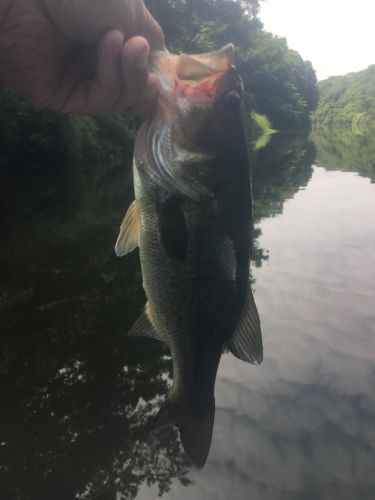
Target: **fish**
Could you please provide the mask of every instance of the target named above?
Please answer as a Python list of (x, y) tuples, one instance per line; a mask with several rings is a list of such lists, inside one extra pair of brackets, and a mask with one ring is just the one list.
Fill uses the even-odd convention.
[(128, 335), (156, 338), (168, 345), (173, 363), (173, 381), (170, 393), (155, 419), (155, 429), (177, 426), (184, 451), (198, 469), (205, 465), (211, 444), (215, 412), (214, 386), (221, 355), (226, 348), (242, 361), (260, 364), (263, 358), (261, 326), (249, 279), (253, 232), (251, 180), (248, 149), (243, 118), (243, 82), (234, 64), (234, 47), (230, 44), (217, 51), (198, 55), (175, 54), (165, 51), (150, 53), (150, 65), (159, 82), (157, 103), (151, 116), (144, 122), (136, 137), (133, 168), (135, 199), (125, 215), (115, 247), (117, 256), (124, 256), (139, 247), (143, 286), (147, 299), (145, 308)]

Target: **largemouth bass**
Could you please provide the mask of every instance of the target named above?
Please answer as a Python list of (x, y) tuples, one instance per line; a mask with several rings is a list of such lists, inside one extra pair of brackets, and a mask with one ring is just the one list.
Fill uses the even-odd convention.
[(186, 454), (198, 468), (205, 464), (211, 443), (215, 411), (214, 386), (221, 354), (226, 346), (239, 359), (253, 363), (262, 362), (262, 342), (259, 318), (249, 283), (249, 271), (252, 242), (252, 207), (250, 169), (242, 112), (242, 79), (233, 64), (234, 48), (230, 44), (217, 52), (192, 56), (158, 52), (151, 54), (152, 70), (157, 74), (160, 84), (157, 106), (152, 116), (144, 124), (137, 135), (134, 159), (134, 177), (135, 199), (125, 216), (115, 248), (117, 255), (122, 256), (139, 246), (144, 289), (148, 300), (144, 311), (129, 334), (156, 337), (169, 346), (173, 362), (173, 384), (170, 395), (156, 418), (156, 427), (177, 425)]

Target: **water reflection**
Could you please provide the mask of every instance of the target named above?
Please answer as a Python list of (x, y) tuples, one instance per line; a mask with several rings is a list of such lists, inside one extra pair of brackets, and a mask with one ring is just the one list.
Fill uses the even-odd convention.
[(253, 180), (254, 212), (255, 221), (267, 217), (274, 216), (282, 212), (284, 202), (295, 194), (301, 187), (306, 186), (312, 174), (312, 166), (315, 156), (315, 146), (305, 135), (293, 134), (278, 134), (273, 135), (267, 147), (259, 150), (255, 154)]
[[(112, 250), (123, 205), (129, 203), (131, 181), (130, 168), (132, 146), (116, 146), (113, 139), (102, 138), (103, 157), (92, 158), (88, 147), (86, 161), (70, 152), (54, 158), (53, 154), (64, 132), (64, 121), (55, 117), (43, 124), (38, 115), (39, 125), (48, 143), (39, 149), (35, 143), (1, 157), (0, 201), (3, 215), (0, 226), (2, 241), (0, 257), (0, 378), (1, 413), (0, 418), (0, 490), (2, 499), (29, 499), (114, 498), (117, 492), (127, 498), (133, 498), (143, 480), (156, 485), (161, 492), (166, 491), (173, 476), (186, 483), (187, 463), (174, 430), (161, 432), (156, 441), (150, 435), (150, 422), (154, 417), (155, 406), (168, 393), (171, 367), (163, 347), (156, 342), (127, 339), (126, 333), (144, 303), (138, 257), (132, 255), (121, 268)], [(124, 177), (124, 161), (128, 161), (129, 167)]]
[[(314, 168), (312, 177), (307, 187), (285, 203), (283, 213), (277, 217), (262, 219), (260, 245), (271, 250), (268, 264), (254, 270), (256, 281), (256, 299), (262, 320), (265, 355), (264, 364), (257, 370), (237, 364), (227, 357), (222, 360), (217, 383), (217, 419), (210, 460), (201, 474), (189, 473), (193, 483), (187, 491), (175, 484), (167, 498), (204, 500), (231, 498), (239, 499), (252, 498), (265, 500), (330, 499), (351, 500), (358, 498), (369, 500), (375, 499), (375, 481), (373, 473), (375, 450), (375, 400), (373, 388), (375, 381), (375, 243), (373, 219), (375, 208), (375, 189), (370, 182), (353, 174), (326, 171), (322, 168)], [(142, 489), (140, 497), (144, 500), (153, 498), (150, 490)]]
[(359, 175), (370, 178), (372, 182), (375, 182), (375, 136), (373, 130), (366, 130), (361, 133), (355, 132), (349, 128), (338, 127), (334, 128), (319, 128), (312, 133), (311, 137), (315, 144), (317, 149), (317, 165), (321, 165), (328, 170), (336, 170), (352, 172), (357, 172)]
[(110, 160), (91, 159), (89, 164), (61, 156), (58, 161), (38, 161), (34, 154), (31, 172), (29, 157), (15, 169), (13, 163), (1, 163), (0, 201), (3, 215), (0, 224), (2, 243), (0, 255), (0, 357), (2, 410), (0, 416), (0, 498), (35, 500), (151, 498), (172, 488), (165, 498), (255, 498), (260, 500), (356, 498), (371, 500), (375, 497), (373, 473), (375, 401), (372, 394), (375, 381), (374, 283), (375, 277), (373, 218), (375, 193), (369, 181), (351, 174), (313, 170), (314, 148), (305, 138), (274, 136), (268, 148), (258, 152), (254, 186), (257, 248), (253, 277), (265, 336), (265, 362), (256, 369), (224, 354), (216, 387), (217, 412), (212, 450), (206, 468), (196, 473), (189, 469), (174, 429), (158, 433), (158, 442), (150, 434), (150, 422), (170, 386), (171, 362), (162, 345), (151, 340), (128, 339), (125, 334), (145, 303), (137, 254), (119, 262), (112, 252), (120, 215), (131, 200), (130, 156), (128, 173), (124, 175), (124, 153), (109, 147), (104, 154)]

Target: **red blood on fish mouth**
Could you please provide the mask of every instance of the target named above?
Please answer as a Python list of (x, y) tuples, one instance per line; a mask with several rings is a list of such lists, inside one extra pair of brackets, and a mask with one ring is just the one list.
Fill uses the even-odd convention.
[(215, 97), (219, 80), (220, 80), (221, 74), (214, 75), (216, 76), (206, 78), (198, 82), (194, 81), (187, 81), (175, 80), (175, 85), (173, 95), (174, 97), (199, 98), (203, 98), (211, 100)]

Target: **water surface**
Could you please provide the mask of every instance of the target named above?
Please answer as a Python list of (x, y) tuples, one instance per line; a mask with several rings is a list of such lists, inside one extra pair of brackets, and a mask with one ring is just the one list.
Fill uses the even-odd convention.
[(254, 176), (256, 239), (252, 277), (263, 329), (264, 363), (257, 367), (242, 363), (229, 354), (222, 357), (216, 385), (216, 417), (213, 441), (207, 465), (201, 472), (190, 468), (173, 429), (154, 437), (150, 433), (152, 417), (167, 394), (171, 376), (171, 365), (167, 349), (154, 340), (128, 339), (125, 334), (145, 303), (137, 254), (118, 261), (112, 250), (121, 218), (132, 198), (130, 169), (118, 164), (78, 166), (70, 171), (39, 168), (29, 178), (13, 170), (2, 172), (0, 199), (4, 215), (0, 227), (3, 245), (0, 251), (0, 309), (1, 347), (0, 484), (2, 500), (152, 499), (162, 492), (163, 498), (289, 500), (373, 500), (375, 496), (375, 393), (375, 188), (370, 151), (367, 164), (362, 142), (360, 167), (339, 149), (339, 140), (316, 139), (317, 159), (313, 145), (303, 138), (274, 136), (269, 146), (257, 154)]
[[(331, 171), (315, 166), (312, 177), (307, 186), (285, 203), (282, 215), (261, 220), (257, 226), (263, 231), (258, 243), (269, 251), (269, 260), (260, 268), (252, 270), (255, 280), (255, 297), (262, 321), (265, 359), (261, 367), (248, 367), (230, 356), (223, 357), (218, 376), (216, 396), (217, 408), (214, 441), (207, 467), (190, 475), (195, 484), (186, 490), (175, 484), (169, 498), (222, 499), (226, 498), (243, 499), (371, 499), (375, 498), (375, 392), (375, 236), (373, 215), (375, 208), (375, 185), (355, 174)], [(153, 498), (145, 493), (138, 498)]]

